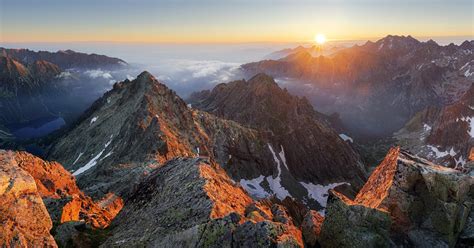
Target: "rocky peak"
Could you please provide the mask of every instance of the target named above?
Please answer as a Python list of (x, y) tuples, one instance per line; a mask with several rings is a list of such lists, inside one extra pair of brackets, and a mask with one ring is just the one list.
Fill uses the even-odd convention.
[[(261, 131), (269, 137), (275, 147), (279, 147), (284, 150), (284, 154), (289, 171), (296, 179), (328, 184), (338, 180), (348, 180), (353, 187), (361, 186), (365, 176), (365, 172), (359, 158), (349, 145), (342, 140), (329, 126), (327, 117), (315, 111), (307, 100), (291, 95), (285, 90), (279, 88), (272, 78), (263, 74), (259, 74), (248, 81), (236, 81), (223, 85), (219, 85), (208, 94), (200, 94), (204, 99), (195, 99), (191, 103), (193, 107), (209, 112), (223, 118), (232, 120)], [(338, 158), (328, 157), (333, 153), (341, 154)], [(351, 176), (347, 175), (344, 171), (351, 171)], [(316, 154), (310, 151), (321, 151)], [(349, 167), (343, 170), (345, 166)]]
[(21, 80), (21, 78), (27, 77), (29, 73), (27, 68), (19, 62), (7, 56), (0, 56), (0, 67), (1, 71), (0, 78), (3, 80), (7, 80), (16, 81)]
[(463, 42), (460, 46), (461, 48), (466, 50), (470, 50), (474, 49), (474, 40), (469, 41), (467, 40)]
[[(157, 81), (151, 74), (144, 72), (136, 80), (118, 83), (89, 109), (80, 119), (73, 129), (58, 140), (52, 148), (48, 157), (61, 161), (78, 177), (79, 184), (88, 191), (100, 196), (111, 190), (123, 195), (130, 191), (129, 185), (138, 181), (142, 174), (176, 157), (208, 156), (220, 163), (232, 163), (225, 168), (236, 173), (231, 175), (269, 174), (269, 169), (272, 165), (271, 157), (266, 162), (263, 158), (271, 156), (270, 152), (261, 144), (263, 138), (253, 130), (245, 128), (235, 123), (219, 119), (204, 113), (200, 113), (188, 107), (176, 93)], [(245, 165), (249, 168), (241, 172), (237, 169)]]
[(311, 53), (306, 50), (301, 50), (303, 51), (298, 51), (287, 56), (281, 59), (281, 61), (297, 62), (305, 64), (312, 60), (314, 58), (311, 54)]
[(375, 44), (382, 48), (385, 47), (389, 49), (395, 48), (410, 47), (420, 44), (420, 41), (419, 41), (411, 36), (410, 35), (406, 36), (389, 35), (377, 41)]
[(29, 67), (30, 72), (32, 73), (34, 77), (43, 82), (48, 82), (49, 80), (53, 80), (54, 78), (55, 77), (61, 73), (61, 69), (56, 65), (52, 63), (48, 62), (44, 60), (38, 60), (31, 64)]

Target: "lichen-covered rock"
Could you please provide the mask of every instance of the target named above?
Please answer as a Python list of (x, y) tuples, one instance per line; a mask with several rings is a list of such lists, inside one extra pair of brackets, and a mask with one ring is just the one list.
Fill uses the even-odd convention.
[(307, 213), (304, 217), (303, 221), (301, 225), (302, 233), (304, 240), (305, 244), (306, 244), (310, 247), (315, 247), (319, 239), (322, 224), (324, 220), (323, 216), (317, 212), (313, 210), (311, 210), (307, 212)]
[(467, 219), (466, 219), (464, 227), (461, 233), (457, 242), (456, 246), (461, 247), (473, 247), (474, 245), (474, 207), (471, 206), (471, 210)]
[[(111, 227), (112, 236), (102, 245), (106, 247), (121, 247), (140, 246), (163, 247), (238, 247), (238, 242), (242, 242), (243, 246), (253, 244), (295, 244), (303, 246), (301, 232), (291, 223), (291, 219), (283, 223), (272, 221), (273, 215), (269, 208), (260, 203), (253, 201), (242, 188), (235, 184), (219, 166), (202, 158), (180, 158), (169, 161), (161, 167), (151, 172), (135, 189), (127, 201), (123, 210), (114, 221)], [(250, 239), (249, 235), (258, 241), (246, 241), (240, 239)], [(253, 214), (258, 214), (260, 218), (252, 218)], [(269, 224), (259, 224), (265, 222)]]
[(320, 241), (322, 247), (390, 247), (390, 228), (391, 222), (389, 213), (383, 210), (374, 208), (360, 204), (357, 204), (341, 194), (331, 190), (329, 195), (325, 218), (321, 228)]
[[(330, 247), (335, 242), (327, 237), (339, 232), (335, 223), (343, 223), (349, 221), (362, 210), (389, 214), (392, 223), (390, 232), (391, 240), (399, 245), (409, 245), (419, 247), (452, 247), (456, 244), (457, 240), (463, 229), (469, 229), (469, 215), (473, 201), (472, 197), (474, 178), (460, 171), (436, 165), (406, 152), (397, 147), (391, 149), (384, 160), (374, 171), (367, 182), (353, 201), (347, 199), (342, 201), (342, 197), (335, 198), (336, 193), (332, 194), (331, 203), (328, 208), (321, 235), (324, 236), (323, 246), (330, 242)], [(350, 235), (357, 226), (353, 228), (346, 228), (346, 235)], [(469, 230), (463, 232), (463, 237), (469, 237)], [(358, 220), (363, 227), (367, 221)], [(384, 244), (389, 245), (390, 241), (386, 239)], [(357, 234), (352, 238), (357, 240)]]
[[(470, 215), (473, 201), (472, 194), (474, 187), (474, 178), (460, 171), (436, 165), (406, 152), (397, 147), (391, 149), (383, 161), (374, 171), (367, 182), (353, 201), (348, 199), (336, 192), (331, 193), (321, 233), (321, 243), (323, 247), (345, 246), (362, 247), (366, 246), (373, 247), (397, 245), (402, 246), (429, 247), (454, 247), (460, 237), (462, 243), (469, 243), (472, 230)], [(384, 215), (390, 219), (383, 218)]]
[(44, 205), (39, 193), (33, 177), (24, 170), (19, 167), (14, 157), (14, 153), (0, 150), (0, 247), (58, 247), (50, 233), (52, 226), (52, 222)]

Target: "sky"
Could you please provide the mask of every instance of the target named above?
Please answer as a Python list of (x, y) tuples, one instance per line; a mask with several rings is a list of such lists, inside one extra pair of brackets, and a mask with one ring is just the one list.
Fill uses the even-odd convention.
[(368, 39), (385, 36), (389, 34), (410, 35), (417, 37), (474, 37), (474, 1), (470, 0), (333, 0), (314, 0), (310, 1), (296, 0), (196, 0), (190, 1), (176, 0), (0, 0), (0, 42), (6, 43), (37, 42), (125, 42), (144, 43), (234, 43), (257, 42), (304, 42), (312, 40), (315, 34), (322, 33), (330, 40), (353, 40)]

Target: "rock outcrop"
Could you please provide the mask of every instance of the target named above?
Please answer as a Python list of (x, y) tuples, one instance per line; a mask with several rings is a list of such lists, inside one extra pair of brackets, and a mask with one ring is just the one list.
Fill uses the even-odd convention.
[(63, 168), (58, 162), (48, 162), (30, 154), (25, 152), (15, 152), (13, 157), (19, 167), (31, 175), (35, 180), (39, 194), (45, 202), (52, 219), (54, 223), (58, 224), (70, 221), (83, 221), (95, 228), (106, 228), (124, 205), (122, 199), (112, 193), (107, 194), (104, 198), (99, 201), (93, 201), (90, 197), (85, 195), (77, 186), (74, 176)]
[[(368, 245), (373, 247), (381, 245), (388, 246), (394, 244), (404, 246), (427, 247), (454, 247), (460, 237), (467, 237), (469, 232), (469, 215), (473, 201), (472, 192), (474, 185), (474, 178), (460, 171), (433, 164), (423, 159), (410, 154), (398, 148), (392, 148), (384, 160), (374, 171), (367, 182), (353, 201), (333, 192), (328, 204), (327, 213), (321, 232), (322, 239), (332, 245), (363, 247)], [(365, 235), (358, 235), (354, 228), (345, 228), (348, 222), (358, 227), (374, 227)], [(389, 230), (390, 238), (386, 235)]]
[(324, 247), (390, 247), (391, 242), (389, 232), (391, 224), (390, 216), (388, 212), (353, 202), (345, 196), (334, 191), (331, 191), (328, 200), (328, 207), (326, 211), (326, 215), (321, 229), (320, 238), (320, 243)]
[(13, 152), (0, 151), (0, 242), (0, 246), (5, 247), (57, 247), (55, 242), (50, 233), (52, 226), (52, 221), (38, 191), (35, 181), (31, 175), (20, 167), (15, 159), (15, 156)]
[(127, 201), (123, 210), (114, 221), (111, 228), (112, 236), (102, 246), (107, 247), (119, 247), (142, 246), (167, 247), (267, 247), (276, 245), (290, 247), (303, 247), (301, 232), (294, 224), (283, 208), (275, 206), (271, 209), (264, 204), (252, 200), (242, 188), (238, 187), (218, 165), (201, 158), (177, 158), (152, 171), (135, 189)]

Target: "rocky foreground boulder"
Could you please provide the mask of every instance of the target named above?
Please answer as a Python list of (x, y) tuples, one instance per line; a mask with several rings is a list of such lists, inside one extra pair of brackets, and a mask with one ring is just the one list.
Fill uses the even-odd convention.
[(50, 232), (53, 225), (46, 208), (39, 193), (33, 177), (19, 166), (15, 159), (13, 152), (0, 151), (0, 247), (57, 247), (57, 246)]
[(0, 150), (0, 168), (2, 185), (0, 194), (1, 202), (2, 233), (1, 242), (7, 246), (11, 245), (28, 246), (57, 246), (50, 233), (50, 229), (54, 226), (55, 237), (61, 237), (59, 246), (65, 246), (71, 239), (71, 229), (66, 227), (74, 226), (81, 227), (89, 232), (94, 232), (94, 230), (107, 228), (112, 220), (120, 211), (123, 206), (123, 202), (121, 198), (112, 193), (97, 201), (86, 195), (78, 188), (74, 176), (63, 168), (59, 163), (45, 161), (28, 153)]
[(474, 186), (474, 178), (460, 171), (433, 164), (398, 148), (392, 148), (384, 160), (375, 170), (354, 200), (348, 199), (342, 195), (332, 191), (328, 201), (327, 214), (322, 227), (320, 241), (323, 246), (330, 247), (389, 247), (393, 246), (424, 247), (453, 247), (457, 245), (472, 244), (472, 209)]

